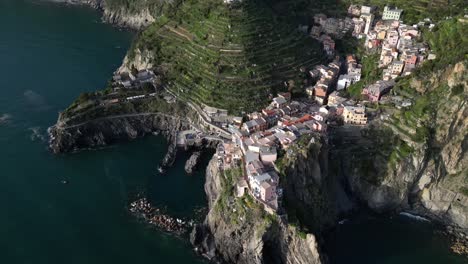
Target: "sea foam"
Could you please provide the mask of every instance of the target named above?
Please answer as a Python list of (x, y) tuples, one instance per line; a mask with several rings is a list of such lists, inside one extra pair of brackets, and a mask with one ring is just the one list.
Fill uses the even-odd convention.
[(430, 222), (430, 220), (421, 216), (416, 215), (406, 212), (401, 212), (400, 215), (413, 219), (419, 221)]

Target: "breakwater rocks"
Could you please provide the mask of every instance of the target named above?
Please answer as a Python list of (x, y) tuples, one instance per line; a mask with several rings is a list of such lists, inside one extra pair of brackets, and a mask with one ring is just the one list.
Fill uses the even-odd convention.
[(463, 239), (459, 237), (455, 237), (452, 242), (451, 250), (455, 253), (461, 255), (468, 257), (468, 241), (467, 239)]
[(451, 226), (448, 226), (446, 230), (446, 234), (450, 236), (451, 236), (451, 249), (454, 253), (468, 257), (468, 234), (464, 232), (464, 230), (459, 228), (455, 228)]
[(180, 219), (172, 217), (166, 214), (160, 209), (152, 206), (150, 202), (145, 198), (141, 198), (131, 203), (129, 207), (130, 212), (138, 217), (143, 219), (145, 222), (162, 230), (176, 235), (182, 235), (188, 233), (189, 229), (193, 226), (193, 222)]

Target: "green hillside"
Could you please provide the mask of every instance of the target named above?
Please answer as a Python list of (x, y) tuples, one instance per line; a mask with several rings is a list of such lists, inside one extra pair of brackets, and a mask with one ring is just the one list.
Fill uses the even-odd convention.
[(158, 21), (140, 34), (135, 46), (141, 50), (149, 50), (153, 53), (155, 63), (164, 74), (168, 88), (181, 96), (196, 102), (235, 111), (256, 109), (268, 101), (268, 94), (284, 89), (283, 83), (288, 80), (295, 80), (299, 84), (302, 80), (301, 67), (309, 68), (324, 61), (320, 44), (296, 29), (297, 24), (289, 23), (286, 15), (277, 13), (274, 8), (263, 0), (254, 0), (228, 6), (220, 0), (197, 1), (188, 0), (178, 5), (170, 16), (160, 16)]

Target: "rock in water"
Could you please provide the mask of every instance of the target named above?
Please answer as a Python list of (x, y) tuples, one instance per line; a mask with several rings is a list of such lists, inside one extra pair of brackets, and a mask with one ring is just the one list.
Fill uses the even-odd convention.
[(161, 167), (166, 168), (172, 166), (174, 163), (175, 162), (177, 149), (175, 144), (170, 144), (168, 148), (168, 150), (161, 164)]
[(195, 152), (194, 152), (186, 162), (185, 165), (185, 169), (186, 173), (191, 174), (192, 174), (194, 170), (197, 166), (200, 160), (201, 154), (201, 152), (199, 151)]

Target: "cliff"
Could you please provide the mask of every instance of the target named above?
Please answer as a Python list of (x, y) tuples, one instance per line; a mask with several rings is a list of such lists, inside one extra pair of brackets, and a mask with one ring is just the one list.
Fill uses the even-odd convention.
[[(140, 30), (148, 26), (155, 21), (155, 19), (157, 12), (152, 11), (149, 7), (144, 6), (140, 9), (136, 10), (131, 10), (125, 5), (113, 4), (114, 1), (104, 0), (55, 0), (53, 1), (66, 3), (71, 4), (81, 4), (90, 6), (103, 12), (102, 18), (104, 22), (113, 24), (120, 27), (132, 28), (133, 29)], [(161, 1), (162, 4), (165, 1)]]
[(284, 217), (280, 217), (267, 214), (259, 204), (246, 194), (239, 199), (234, 196), (234, 185), (238, 176), (242, 175), (242, 171), (220, 171), (214, 157), (209, 164), (206, 175), (205, 189), (207, 196), (210, 210), (204, 222), (194, 228), (190, 240), (200, 253), (213, 260), (228, 263), (306, 263), (322, 263), (318, 248), (317, 241), (314, 235), (301, 232), (296, 228), (288, 225)]
[(344, 175), (353, 195), (375, 211), (384, 212), (406, 210), (429, 217), (446, 225), (450, 225), (468, 233), (468, 176), (467, 172), (468, 160), (467, 152), (468, 144), (467, 135), (468, 130), (467, 87), (466, 64), (462, 62), (433, 73), (425, 80), (414, 78), (410, 80), (412, 89), (418, 90), (421, 94), (410, 108), (396, 113), (388, 120), (380, 121), (365, 130), (347, 127), (334, 130), (332, 136), (336, 150), (331, 158), (332, 166), (339, 168), (338, 174)]
[(331, 177), (328, 172), (329, 168), (328, 164), (329, 152), (328, 139), (324, 136), (318, 134), (304, 136), (296, 143), (289, 147), (284, 155), (277, 163), (277, 167), (280, 171), (280, 184), (284, 191), (284, 206), (288, 215), (289, 222), (298, 225), (307, 230), (315, 232), (320, 232), (336, 223), (337, 215), (351, 209), (352, 205), (346, 196), (340, 196), (344, 193), (339, 183), (335, 177)]
[(188, 129), (190, 126), (187, 119), (166, 115), (162, 113), (142, 113), (140, 114), (115, 116), (106, 118), (100, 118), (84, 122), (77, 125), (71, 125), (61, 124), (60, 121), (53, 127), (49, 128), (50, 140), (50, 148), (55, 153), (59, 153), (68, 152), (80, 149), (102, 147), (120, 141), (138, 138), (153, 132), (161, 132), (170, 142), (178, 131)]

